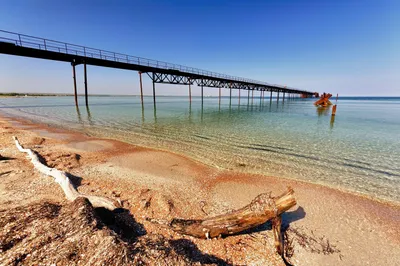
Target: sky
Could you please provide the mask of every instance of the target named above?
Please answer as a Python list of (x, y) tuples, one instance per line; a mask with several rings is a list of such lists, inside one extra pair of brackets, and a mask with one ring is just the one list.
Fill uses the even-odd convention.
[[(45, 38), (169, 62), (306, 90), (352, 96), (400, 96), (400, 1), (391, 0), (369, 1), (291, 1), (287, 0), (275, 1), (132, 1), (86, 1), (0, 0), (0, 29)], [(0, 92), (28, 92), (73, 93), (72, 69), (69, 63), (4, 55), (0, 53)], [(138, 73), (134, 71), (88, 66), (88, 76), (89, 94), (139, 94)], [(157, 95), (188, 95), (188, 86), (157, 84)], [(83, 66), (77, 66), (78, 92), (83, 93)], [(144, 93), (151, 95), (151, 79), (144, 77)], [(218, 95), (218, 89), (205, 87), (205, 95)], [(200, 87), (192, 87), (192, 95), (200, 95)], [(222, 95), (229, 95), (229, 91), (225, 88)]]

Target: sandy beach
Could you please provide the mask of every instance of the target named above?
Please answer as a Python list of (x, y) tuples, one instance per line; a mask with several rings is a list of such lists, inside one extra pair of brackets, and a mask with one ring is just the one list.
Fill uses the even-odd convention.
[[(400, 205), (384, 202), (322, 186), (304, 182), (268, 176), (245, 174), (211, 167), (174, 153), (131, 145), (114, 140), (100, 139), (80, 133), (50, 127), (0, 116), (0, 153), (5, 159), (0, 161), (0, 215), (4, 221), (0, 223), (0, 265), (52, 263), (59, 265), (76, 264), (84, 265), (108, 263), (102, 260), (90, 261), (94, 249), (107, 246), (104, 239), (112, 239), (112, 245), (140, 245), (146, 250), (145, 241), (160, 239), (157, 250), (165, 255), (149, 255), (144, 264), (164, 264), (172, 261), (177, 264), (254, 265), (286, 265), (281, 257), (275, 252), (273, 235), (269, 223), (248, 232), (220, 239), (204, 240), (182, 235), (154, 221), (168, 221), (174, 218), (194, 219), (215, 216), (244, 206), (260, 193), (270, 192), (274, 195), (280, 195), (289, 186), (294, 189), (297, 205), (282, 216), (288, 248), (286, 256), (287, 263), (294, 265), (400, 265)], [(11, 137), (17, 135), (21, 144), (38, 152), (44, 159), (47, 165), (71, 173), (79, 192), (107, 197), (121, 202), (124, 209), (128, 210), (143, 233), (137, 235), (134, 241), (127, 240), (124, 234), (113, 232), (112, 228), (92, 229), (88, 234), (93, 233), (97, 238), (88, 238), (85, 245), (75, 246), (72, 258), (64, 254), (52, 255), (51, 241), (43, 242), (38, 246), (33, 245), (36, 231), (31, 226), (40, 228), (40, 223), (23, 217), (23, 210), (34, 211), (37, 206), (58, 206), (61, 210), (59, 215), (55, 214), (53, 218), (37, 218), (38, 222), (59, 219), (80, 202), (68, 202), (59, 186), (52, 178), (38, 173), (24, 154), (18, 151)], [(126, 258), (121, 264), (138, 264), (140, 258), (132, 257), (115, 251), (116, 255)], [(72, 239), (64, 236), (54, 241), (63, 246), (80, 240), (76, 237)], [(29, 227), (17, 227), (17, 221), (30, 220)], [(49, 252), (46, 261), (32, 251)], [(169, 261), (168, 253), (175, 254), (176, 260)]]

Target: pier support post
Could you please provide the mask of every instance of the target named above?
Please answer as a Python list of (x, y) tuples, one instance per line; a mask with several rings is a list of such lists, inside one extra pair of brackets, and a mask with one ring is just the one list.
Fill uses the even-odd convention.
[(238, 97), (239, 95), (238, 101), (238, 105), (240, 105), (240, 101), (241, 93), (240, 94), (241, 90), (239, 88), (239, 93)]
[(78, 106), (77, 91), (76, 76), (75, 63), (71, 63), (73, 72), (73, 76), (74, 90), (74, 95), (75, 105)]
[(251, 103), (253, 106), (254, 94), (254, 88), (252, 91), (252, 99)]
[(88, 105), (88, 91), (87, 76), (87, 66), (85, 62), (84, 64), (84, 77), (85, 93), (85, 103), (87, 107)]
[(221, 103), (221, 88), (219, 88), (219, 106)]
[(232, 96), (232, 88), (230, 88), (230, 101), (229, 105), (231, 105), (231, 102), (232, 98), (231, 100)]
[(141, 100), (142, 110), (144, 106), (143, 97), (143, 93), (142, 78), (142, 72), (139, 71), (138, 74), (139, 72), (140, 84), (140, 94)]
[(277, 96), (277, 102), (279, 102), (279, 91), (278, 89)]
[(284, 104), (285, 96), (285, 92), (283, 92), (283, 98), (282, 99)]
[(156, 107), (156, 103), (155, 88), (155, 81), (154, 83), (155, 78), (155, 74), (153, 72), (153, 81), (152, 79), (153, 85), (153, 99), (154, 107)]
[(250, 90), (248, 88), (248, 106), (250, 102)]

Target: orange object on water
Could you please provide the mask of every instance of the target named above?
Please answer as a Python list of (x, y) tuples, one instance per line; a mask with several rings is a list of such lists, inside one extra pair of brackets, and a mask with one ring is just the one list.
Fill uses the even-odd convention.
[(315, 102), (314, 105), (318, 106), (322, 106), (325, 107), (329, 105), (333, 105), (332, 104), (328, 99), (332, 97), (332, 94), (329, 94), (323, 93), (320, 98), (320, 99)]
[(336, 113), (337, 105), (334, 105), (332, 109), (332, 115), (333, 117)]

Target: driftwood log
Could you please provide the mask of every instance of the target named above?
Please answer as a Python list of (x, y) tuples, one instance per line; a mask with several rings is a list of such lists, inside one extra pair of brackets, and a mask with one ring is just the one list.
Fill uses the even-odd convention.
[(275, 238), (275, 243), (278, 253), (282, 255), (283, 249), (283, 240), (281, 234), (281, 214), (297, 204), (293, 195), (294, 193), (293, 189), (288, 188), (288, 191), (277, 197), (271, 197), (270, 194), (264, 193), (259, 195), (248, 205), (240, 209), (227, 214), (225, 214), (201, 220), (195, 220), (173, 219), (169, 225), (175, 231), (184, 234), (205, 239), (235, 234), (262, 224), (270, 220), (271, 220)]
[(53, 177), (56, 182), (60, 185), (64, 192), (66, 197), (69, 201), (73, 201), (79, 197), (84, 197), (88, 199), (94, 207), (102, 207), (112, 211), (118, 207), (116, 203), (112, 200), (102, 197), (82, 194), (76, 190), (76, 189), (69, 178), (66, 172), (58, 170), (54, 168), (49, 167), (40, 162), (39, 157), (35, 152), (30, 149), (26, 149), (21, 146), (17, 138), (13, 136), (17, 149), (22, 152), (27, 153), (35, 169), (36, 169), (43, 174)]

